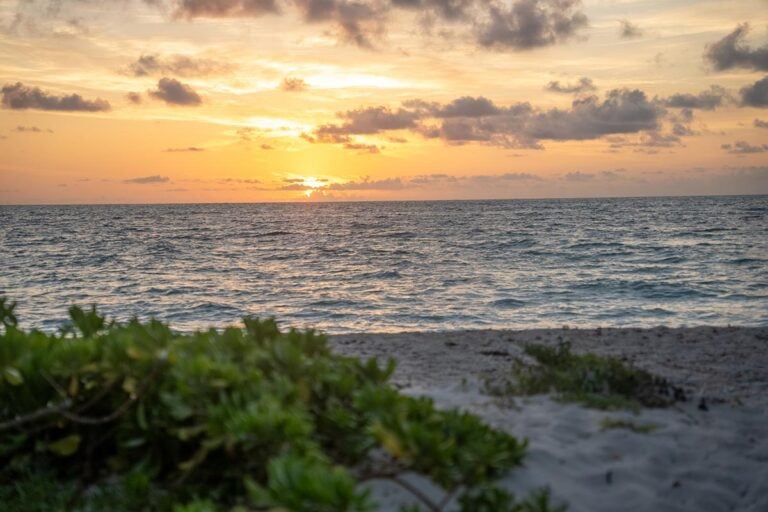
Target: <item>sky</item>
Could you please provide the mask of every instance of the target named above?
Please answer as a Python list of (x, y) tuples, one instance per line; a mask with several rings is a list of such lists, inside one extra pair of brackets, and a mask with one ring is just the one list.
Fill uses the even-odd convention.
[(466, 199), (741, 194), (768, 194), (768, 0), (0, 0), (0, 204), (135, 203)]

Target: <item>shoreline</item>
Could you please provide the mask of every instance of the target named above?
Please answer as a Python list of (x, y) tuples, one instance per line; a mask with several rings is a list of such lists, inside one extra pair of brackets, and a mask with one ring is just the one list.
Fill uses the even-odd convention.
[[(328, 335), (330, 347), (340, 354), (363, 357), (392, 357), (399, 363), (392, 380), (404, 393), (430, 397), (439, 408), (459, 408), (479, 415), (488, 423), (530, 442), (524, 464), (500, 480), (500, 485), (520, 497), (536, 489), (548, 487), (556, 504), (568, 504), (568, 512), (613, 512), (620, 510), (643, 512), (719, 512), (726, 510), (757, 512), (768, 510), (768, 339), (768, 328), (718, 327), (675, 328), (659, 327), (648, 329), (564, 329), (488, 330), (383, 334)], [(616, 356), (686, 389), (688, 400), (667, 408), (633, 411), (603, 411), (557, 401), (545, 395), (526, 397), (497, 397), (484, 392), (484, 382), (509, 375), (510, 364), (525, 343), (554, 344), (570, 340), (573, 352)], [(370, 487), (385, 512), (394, 512), (411, 501), (398, 490), (375, 484)], [(421, 479), (412, 482), (429, 494), (431, 485)], [(638, 426), (635, 430), (606, 424)], [(707, 407), (699, 407), (703, 396)]]

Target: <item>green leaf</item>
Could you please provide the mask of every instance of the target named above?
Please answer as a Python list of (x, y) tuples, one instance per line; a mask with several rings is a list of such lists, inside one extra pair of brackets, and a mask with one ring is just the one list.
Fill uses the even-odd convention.
[(48, 445), (48, 450), (60, 456), (69, 456), (75, 453), (78, 449), (82, 438), (76, 434), (72, 434), (56, 441)]
[(23, 384), (24, 380), (23, 376), (16, 368), (10, 367), (6, 367), (3, 371), (3, 375), (6, 381), (10, 384), (14, 386), (18, 386)]

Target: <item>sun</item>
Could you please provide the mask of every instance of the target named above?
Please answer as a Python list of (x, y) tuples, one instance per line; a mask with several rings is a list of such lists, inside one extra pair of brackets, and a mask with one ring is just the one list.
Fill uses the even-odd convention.
[(306, 177), (308, 178), (304, 178), (303, 183), (302, 181), (303, 186), (313, 189), (318, 188), (324, 186), (324, 182), (314, 177)]

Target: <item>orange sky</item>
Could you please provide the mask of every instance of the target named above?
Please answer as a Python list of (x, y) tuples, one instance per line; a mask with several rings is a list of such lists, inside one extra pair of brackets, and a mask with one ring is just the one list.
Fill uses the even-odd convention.
[(0, 203), (104, 203), (493, 198), (768, 193), (768, 2), (764, 0), (717, 1), (571, 0), (325, 0), (111, 0), (0, 0)]

